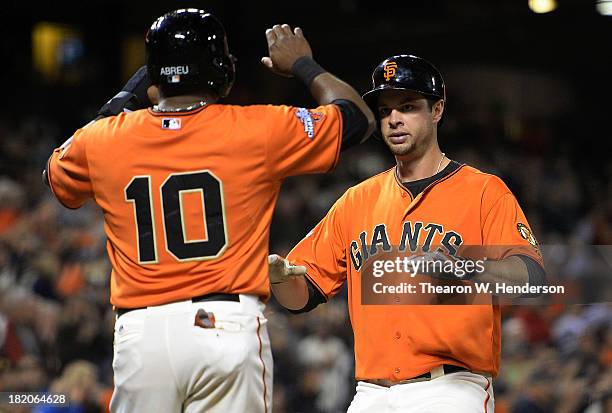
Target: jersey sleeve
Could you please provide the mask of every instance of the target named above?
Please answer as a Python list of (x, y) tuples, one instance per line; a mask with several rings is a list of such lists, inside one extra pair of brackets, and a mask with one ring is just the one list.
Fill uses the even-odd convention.
[(53, 151), (48, 163), (48, 178), (51, 189), (58, 200), (65, 206), (73, 209), (81, 207), (87, 200), (93, 196), (92, 184), (91, 184), (85, 144), (85, 135), (86, 128), (79, 130), (61, 146)]
[(300, 241), (287, 256), (290, 263), (305, 266), (307, 270), (307, 276), (316, 288), (328, 299), (333, 296), (340, 290), (346, 279), (347, 274), (346, 261), (346, 251), (342, 236), (343, 232), (343, 225), (341, 213), (344, 196), (332, 207), (328, 213), (305, 238)]
[(514, 196), (501, 181), (497, 190), (492, 190), (493, 194), (485, 195), (483, 199), (482, 229), (483, 243), (494, 259), (502, 259), (514, 255), (521, 255), (530, 257), (543, 266), (543, 262), (539, 245), (518, 202)]
[(342, 137), (342, 116), (336, 105), (330, 104), (311, 109), (286, 106), (269, 106), (267, 113), (268, 134), (267, 141), (267, 166), (275, 178), (281, 179), (290, 176), (326, 172), (334, 168), (338, 160)]

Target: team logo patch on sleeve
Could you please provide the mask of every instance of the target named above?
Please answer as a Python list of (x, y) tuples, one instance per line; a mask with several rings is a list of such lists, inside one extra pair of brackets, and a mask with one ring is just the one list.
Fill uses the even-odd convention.
[(163, 118), (162, 121), (162, 128), (165, 129), (176, 130), (181, 129), (181, 119), (179, 118)]
[(315, 134), (315, 124), (319, 122), (326, 116), (322, 113), (310, 111), (304, 108), (295, 108), (295, 115), (304, 126), (304, 130), (309, 139), (313, 139)]
[(521, 237), (529, 242), (534, 248), (539, 255), (541, 255), (539, 247), (539, 244), (535, 237), (527, 226), (521, 223), (517, 223), (517, 229)]

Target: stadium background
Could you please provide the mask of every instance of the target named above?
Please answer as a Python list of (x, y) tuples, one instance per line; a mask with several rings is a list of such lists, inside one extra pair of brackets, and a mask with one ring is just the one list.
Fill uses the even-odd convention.
[[(318, 62), (363, 92), (368, 89), (372, 68), (388, 54), (413, 53), (433, 61), (446, 77), (448, 92), (446, 119), (440, 131), (440, 145), (449, 157), (501, 176), (516, 194), (541, 244), (612, 244), (612, 165), (609, 161), (610, 78), (612, 71), (612, 17), (598, 14), (593, 0), (558, 0), (558, 9), (544, 15), (531, 12), (526, 0), (475, 1), (425, 0), (406, 2), (343, 0), (321, 2), (83, 1), (37, 3), (3, 1), (0, 27), (1, 83), (4, 96), (0, 118), (0, 391), (41, 391), (49, 388), (68, 393), (74, 403), (72, 412), (102, 412), (112, 386), (112, 313), (108, 300), (108, 267), (100, 212), (91, 204), (75, 212), (61, 208), (40, 183), (40, 173), (50, 152), (77, 128), (90, 120), (98, 107), (115, 94), (144, 58), (142, 39), (154, 17), (178, 7), (198, 7), (214, 11), (226, 25), (231, 51), (238, 57), (237, 80), (228, 103), (265, 103), (314, 104), (304, 88), (295, 81), (276, 77), (260, 65), (259, 58), (267, 53), (264, 30), (276, 22), (302, 26)], [(586, 306), (517, 306), (504, 309), (502, 371), (495, 384), (496, 412), (612, 412), (612, 306), (600, 303)], [(354, 393), (352, 339), (346, 311), (346, 296), (342, 294), (308, 315), (292, 316), (270, 303), (268, 310), (275, 362), (274, 412), (343, 412)], [(284, 255), (324, 214), (329, 206), (347, 187), (393, 165), (393, 160), (380, 142), (374, 140), (344, 153), (340, 166), (332, 175), (290, 179), (284, 186), (272, 224), (271, 251)], [(586, 256), (561, 254), (554, 268), (569, 268), (570, 278), (583, 276)], [(2, 406), (0, 411), (28, 411)]]

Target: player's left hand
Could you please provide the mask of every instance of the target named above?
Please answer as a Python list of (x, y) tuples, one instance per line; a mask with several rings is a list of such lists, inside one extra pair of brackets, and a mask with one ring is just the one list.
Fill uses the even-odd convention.
[(266, 30), (266, 36), (269, 52), (269, 56), (261, 58), (261, 61), (268, 69), (282, 76), (289, 77), (293, 77), (292, 70), (293, 64), (301, 57), (312, 57), (312, 50), (301, 29), (297, 26), (293, 32), (289, 25), (285, 24), (281, 25), (275, 25), (271, 28)]
[(466, 261), (464, 258), (452, 255), (439, 251), (420, 253), (409, 257), (409, 260), (416, 262), (422, 261), (417, 268), (419, 268), (418, 273), (424, 275), (439, 279), (448, 280), (471, 280), (477, 273), (473, 270), (467, 270), (465, 265)]
[(268, 256), (269, 270), (269, 279), (271, 284), (278, 284), (286, 282), (292, 278), (306, 274), (306, 267), (302, 266), (291, 265), (286, 259), (276, 254), (273, 254)]
[(112, 98), (100, 109), (96, 115), (96, 119), (117, 115), (126, 110), (133, 111), (150, 107), (153, 103), (151, 97), (157, 97), (157, 90), (152, 88), (151, 82), (147, 70), (146, 66), (142, 66), (136, 71), (119, 93)]

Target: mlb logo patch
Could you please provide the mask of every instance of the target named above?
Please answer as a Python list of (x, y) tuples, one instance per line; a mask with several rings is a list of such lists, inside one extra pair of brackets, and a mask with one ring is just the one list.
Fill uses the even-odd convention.
[(165, 129), (176, 130), (181, 129), (181, 119), (179, 118), (163, 118), (162, 121), (162, 128)]

